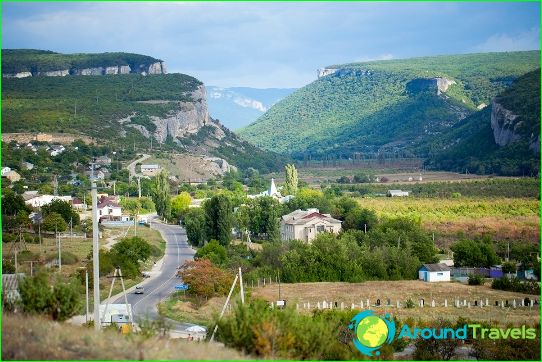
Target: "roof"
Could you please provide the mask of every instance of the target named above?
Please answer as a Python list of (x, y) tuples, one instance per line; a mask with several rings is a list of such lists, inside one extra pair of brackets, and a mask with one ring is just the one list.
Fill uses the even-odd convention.
[(141, 165), (141, 169), (145, 168), (146, 169), (158, 169), (161, 167), (157, 164), (149, 164), (145, 165)]
[(117, 208), (121, 208), (121, 206), (114, 202), (109, 200), (103, 202), (98, 204), (97, 207), (98, 208), (110, 207)]
[(443, 263), (438, 263), (440, 264), (423, 264), (421, 268), (420, 269), (425, 267), (426, 270), (431, 272), (450, 271), (450, 269), (447, 265)]
[(328, 214), (321, 214), (318, 209), (299, 210), (299, 209), (281, 217), (284, 223), (294, 225), (303, 225), (308, 223), (316, 218), (331, 223), (343, 223), (339, 220), (335, 219)]

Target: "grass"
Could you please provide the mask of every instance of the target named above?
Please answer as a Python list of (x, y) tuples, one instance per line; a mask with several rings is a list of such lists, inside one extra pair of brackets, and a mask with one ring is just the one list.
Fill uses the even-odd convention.
[(242, 353), (221, 346), (217, 344), (189, 342), (185, 340), (162, 339), (153, 337), (146, 340), (136, 335), (123, 336), (113, 331), (103, 331), (99, 334), (89, 328), (56, 323), (42, 318), (8, 314), (4, 313), (2, 317), (2, 360), (150, 360), (194, 360), (203, 359), (222, 360), (245, 359)]
[(212, 323), (213, 317), (219, 314), (227, 297), (216, 297), (212, 298), (199, 308), (195, 308), (193, 300), (190, 296), (186, 296), (181, 292), (176, 292), (158, 306), (159, 312), (162, 316), (178, 321), (197, 324), (207, 326), (209, 327)]
[[(281, 298), (294, 305), (298, 303), (302, 307), (303, 303), (310, 302), (311, 306), (316, 306), (317, 302), (343, 302), (349, 309), (354, 302), (358, 309), (361, 301), (366, 305), (367, 298), (373, 306), (379, 298), (384, 306), (389, 299), (395, 307), (398, 299), (403, 306), (410, 297), (417, 306), (413, 309), (390, 307), (391, 314), (403, 318), (409, 317), (426, 320), (441, 317), (455, 318), (462, 317), (478, 320), (494, 320), (504, 324), (509, 322), (518, 323), (538, 323), (540, 319), (540, 313), (537, 306), (532, 309), (526, 308), (504, 308), (494, 306), (494, 302), (516, 299), (518, 303), (520, 299), (527, 297), (533, 299), (533, 295), (495, 290), (486, 285), (478, 286), (470, 286), (456, 282), (444, 283), (430, 283), (414, 280), (406, 281), (373, 281), (361, 283), (331, 283), (327, 282), (311, 283), (281, 284)], [(278, 284), (273, 284), (262, 287), (251, 289), (252, 296), (262, 298), (271, 302), (278, 300)], [(457, 308), (453, 306), (453, 302), (456, 298), (461, 301), (466, 300), (472, 304), (471, 308)], [(474, 307), (474, 301), (484, 300), (489, 299), (490, 307)], [(427, 307), (422, 308), (418, 307), (418, 301), (423, 298)], [(434, 308), (428, 307), (433, 299), (438, 306)], [(448, 299), (448, 307), (443, 307), (444, 299)]]

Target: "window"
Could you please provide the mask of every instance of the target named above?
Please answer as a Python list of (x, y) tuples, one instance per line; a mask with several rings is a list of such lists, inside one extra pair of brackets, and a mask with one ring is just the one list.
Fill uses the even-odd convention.
[(324, 225), (321, 225), (317, 226), (317, 231), (318, 233), (323, 232), (325, 231), (325, 227)]
[(445, 274), (443, 272), (439, 272), (438, 271), (437, 276), (442, 276)]

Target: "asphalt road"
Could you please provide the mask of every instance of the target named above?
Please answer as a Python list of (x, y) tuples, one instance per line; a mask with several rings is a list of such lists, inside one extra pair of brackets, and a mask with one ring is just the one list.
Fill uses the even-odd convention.
[(141, 158), (135, 160), (128, 165), (127, 168), (129, 172), (129, 179), (133, 179), (131, 178), (139, 175), (140, 176), (144, 176), (136, 173), (135, 168), (136, 170), (136, 165), (137, 163), (141, 163), (147, 159), (151, 157), (151, 156), (143, 153)]
[[(182, 282), (180, 278), (176, 277), (177, 267), (181, 265), (187, 260), (192, 260), (195, 252), (188, 244), (185, 230), (181, 227), (177, 225), (168, 225), (153, 221), (151, 224), (151, 228), (158, 230), (166, 241), (166, 248), (163, 263), (158, 275), (152, 277), (145, 281), (140, 285), (144, 286), (144, 294), (135, 294), (132, 292), (127, 294), (128, 303), (132, 305), (133, 316), (136, 323), (139, 318), (146, 318), (155, 319), (158, 317), (157, 304), (166, 298), (175, 291), (174, 286)], [(181, 330), (193, 325), (170, 321), (172, 325), (172, 329)], [(124, 296), (123, 296), (114, 301), (113, 303), (124, 304)]]

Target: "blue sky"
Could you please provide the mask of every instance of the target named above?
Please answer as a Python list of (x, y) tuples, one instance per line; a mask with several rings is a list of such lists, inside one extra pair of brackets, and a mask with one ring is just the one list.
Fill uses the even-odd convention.
[(540, 49), (540, 3), (426, 3), (377, 3), (373, 2), (347, 3), (175, 3), (169, 2), (139, 3), (115, 2), (107, 3), (10, 3), (2, 2), (2, 48), (38, 48), (67, 53), (121, 51), (147, 54), (164, 60), (170, 72), (180, 72), (192, 75), (209, 85), (263, 87), (300, 87), (315, 79), (317, 68), (327, 65), (375, 59), (405, 58), (428, 55)]

